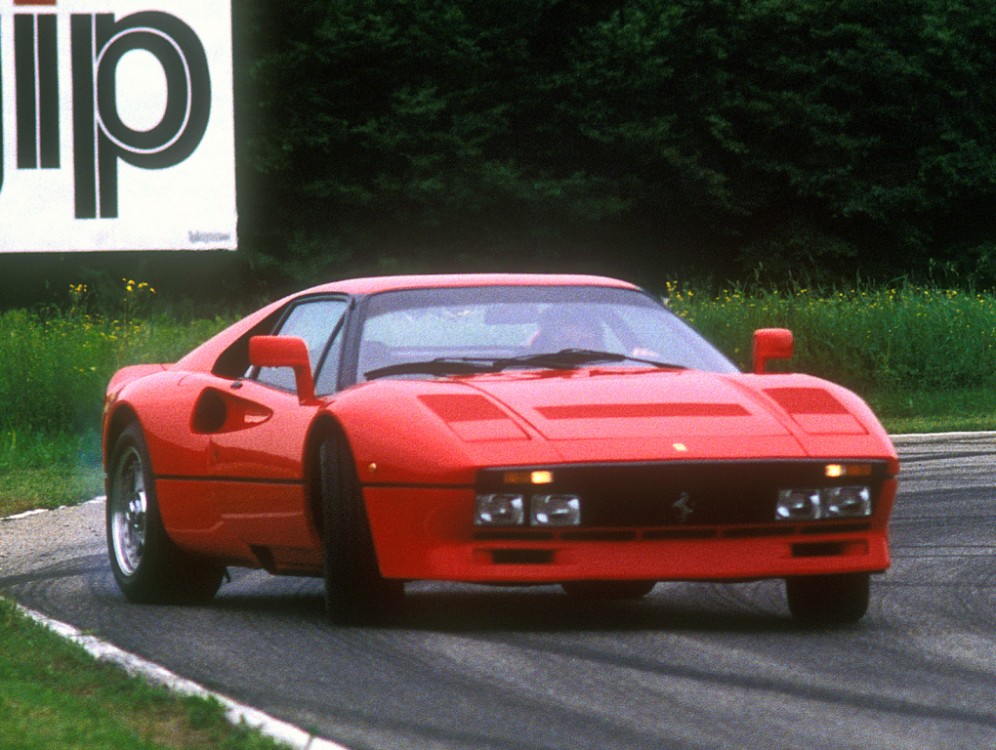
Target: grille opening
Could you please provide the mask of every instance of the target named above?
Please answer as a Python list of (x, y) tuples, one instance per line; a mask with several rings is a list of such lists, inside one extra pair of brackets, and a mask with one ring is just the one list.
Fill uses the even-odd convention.
[(861, 532), (870, 530), (872, 525), (868, 522), (858, 522), (856, 523), (842, 523), (831, 525), (817, 525), (804, 527), (800, 529), (800, 534), (819, 534), (834, 533)]
[(707, 539), (716, 537), (718, 532), (712, 529), (657, 529), (644, 532), (644, 538), (648, 540), (664, 540)]
[(624, 530), (580, 530), (578, 531), (566, 531), (561, 533), (561, 538), (568, 541), (634, 541), (637, 537), (636, 532)]
[(723, 532), (722, 536), (726, 538), (749, 538), (772, 537), (783, 536), (791, 534), (795, 532), (794, 528), (782, 526), (764, 526), (762, 527), (753, 527), (729, 529)]
[[(555, 480), (542, 491), (557, 494), (576, 494), (582, 497), (583, 513), (580, 527), (570, 531), (614, 529), (635, 531), (638, 538), (682, 538), (682, 535), (657, 537), (658, 532), (690, 528), (711, 529), (716, 537), (725, 537), (724, 528), (768, 527), (777, 521), (775, 513), (779, 489), (785, 487), (822, 488), (835, 485), (825, 475), (827, 463), (826, 459), (788, 459), (784, 460), (676, 461), (572, 465), (530, 466), (529, 470), (549, 470)], [(771, 531), (772, 536), (803, 533), (866, 531), (855, 524), (870, 523), (870, 519), (850, 517), (838, 519), (820, 519), (818, 532), (802, 531), (806, 523), (778, 521), (779, 526), (793, 530)], [(481, 469), (477, 482), (478, 493), (504, 492), (509, 490), (506, 480), (508, 474), (523, 471), (522, 467)], [(872, 471), (866, 480), (875, 501), (889, 468), (885, 461), (868, 461)], [(526, 491), (521, 484), (516, 491)], [(845, 483), (846, 476), (835, 484)]]
[(476, 530), (473, 534), (473, 538), (477, 540), (488, 541), (549, 541), (555, 538), (552, 532), (545, 531), (523, 530)]
[(262, 568), (269, 573), (273, 574), (276, 570), (274, 556), (270, 549), (266, 547), (254, 545), (250, 547), (252, 553)]

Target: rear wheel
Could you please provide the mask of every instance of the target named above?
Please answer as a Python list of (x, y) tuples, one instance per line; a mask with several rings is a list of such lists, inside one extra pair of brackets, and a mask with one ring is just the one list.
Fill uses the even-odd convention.
[(592, 580), (588, 581), (575, 581), (565, 582), (560, 585), (567, 594), (573, 597), (583, 599), (624, 600), (634, 600), (642, 598), (650, 592), (656, 585), (656, 581), (635, 581)]
[(857, 623), (867, 611), (870, 595), (870, 575), (865, 573), (797, 577), (786, 579), (786, 591), (789, 609), (794, 618), (801, 624), (821, 626), (836, 626)]
[(402, 581), (386, 579), (380, 573), (367, 514), (352, 455), (344, 437), (337, 435), (324, 438), (319, 449), (319, 462), (325, 584), (327, 613), (332, 622), (340, 624), (374, 624), (399, 613), (403, 603), (404, 589)]
[(129, 601), (144, 603), (197, 603), (209, 601), (218, 590), (225, 572), (222, 565), (191, 556), (179, 550), (168, 537), (162, 523), (147, 449), (143, 435), (137, 425), (133, 424), (124, 430), (116, 442), (109, 463), (108, 497), (106, 503), (106, 530), (111, 568), (118, 585)]

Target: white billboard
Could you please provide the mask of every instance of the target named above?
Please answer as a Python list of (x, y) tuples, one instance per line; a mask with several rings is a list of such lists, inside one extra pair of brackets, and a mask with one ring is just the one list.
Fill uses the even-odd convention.
[(232, 75), (231, 0), (0, 0), (0, 252), (233, 249), (237, 246)]

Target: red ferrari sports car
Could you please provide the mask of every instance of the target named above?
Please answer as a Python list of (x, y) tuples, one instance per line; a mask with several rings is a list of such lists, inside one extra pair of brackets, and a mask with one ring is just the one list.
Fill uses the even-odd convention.
[(207, 341), (174, 364), (130, 366), (117, 372), (108, 386), (103, 424), (109, 557), (114, 576), (127, 599), (142, 602), (205, 602), (217, 592), (228, 566), (259, 567), (276, 574), (324, 577), (329, 615), (336, 622), (366, 622), (398, 610), (406, 581), (418, 579), (491, 583), (560, 584), (569, 595), (637, 599), (662, 580), (785, 579), (790, 613), (804, 623), (837, 624), (858, 621), (868, 606), (870, 575), (889, 567), (887, 524), (895, 496), (899, 461), (886, 433), (864, 402), (840, 386), (806, 375), (765, 373), (767, 361), (792, 356), (792, 333), (783, 329), (763, 329), (754, 334), (754, 373), (743, 373), (648, 293), (617, 279), (572, 275), (451, 275), (355, 279), (314, 287), (267, 306)]

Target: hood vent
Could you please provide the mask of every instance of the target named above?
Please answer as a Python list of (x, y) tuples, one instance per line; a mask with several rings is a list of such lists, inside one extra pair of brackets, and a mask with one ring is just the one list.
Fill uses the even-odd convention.
[(825, 390), (813, 388), (780, 388), (778, 389), (766, 389), (765, 393), (778, 403), (789, 414), (839, 415), (848, 413), (847, 409), (829, 393)]
[(862, 425), (835, 397), (825, 390), (814, 388), (781, 388), (777, 389), (765, 389), (765, 393), (790, 415), (793, 420), (808, 434), (847, 434), (854, 435), (867, 434), (867, 430)]
[(674, 417), (734, 417), (749, 416), (749, 412), (741, 405), (732, 403), (619, 403), (615, 404), (577, 404), (558, 406), (537, 407), (536, 411), (549, 420), (567, 419), (655, 418)]

